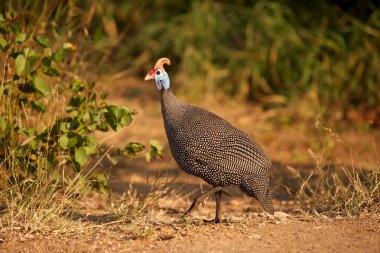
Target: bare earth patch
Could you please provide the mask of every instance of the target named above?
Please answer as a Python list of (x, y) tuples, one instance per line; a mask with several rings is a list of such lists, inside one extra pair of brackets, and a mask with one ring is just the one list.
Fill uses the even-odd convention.
[(134, 227), (129, 224), (121, 224), (102, 228), (92, 232), (81, 233), (71, 236), (37, 235), (27, 238), (15, 238), (0, 244), (0, 252), (380, 252), (380, 217), (374, 217), (334, 219), (322, 218), (306, 218), (306, 216), (291, 216), (280, 219), (264, 217), (255, 213), (248, 213), (243, 217), (231, 217), (221, 224), (204, 223), (198, 219), (190, 219), (187, 224), (180, 222), (178, 218), (161, 217), (154, 222), (148, 222), (144, 225)]

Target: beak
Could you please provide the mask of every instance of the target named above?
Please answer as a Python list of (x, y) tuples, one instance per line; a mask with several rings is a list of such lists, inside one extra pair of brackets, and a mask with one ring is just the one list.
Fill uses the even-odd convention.
[(154, 76), (149, 73), (147, 74), (146, 75), (144, 79), (145, 81), (154, 79)]

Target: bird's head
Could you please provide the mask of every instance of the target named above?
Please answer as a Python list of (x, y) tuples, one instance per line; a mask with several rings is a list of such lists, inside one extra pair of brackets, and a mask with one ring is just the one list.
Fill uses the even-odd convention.
[(155, 68), (150, 71), (149, 71), (144, 80), (150, 80), (154, 79), (157, 87), (160, 90), (164, 89), (168, 89), (170, 86), (170, 80), (168, 75), (163, 66), (165, 64), (171, 65), (170, 64), (170, 60), (167, 58), (160, 58), (156, 63), (154, 67)]

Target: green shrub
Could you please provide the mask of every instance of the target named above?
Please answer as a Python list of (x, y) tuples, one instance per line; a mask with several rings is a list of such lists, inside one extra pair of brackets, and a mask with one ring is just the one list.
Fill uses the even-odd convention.
[(70, 51), (75, 50), (75, 46), (68, 42), (52, 48), (49, 38), (42, 35), (37, 35), (31, 38), (21, 30), (13, 16), (8, 17), (0, 16), (2, 37), (0, 39), (2, 45), (1, 49), (5, 55), (3, 66), (4, 73), (1, 88), (0, 99), (2, 107), (0, 122), (1, 129), (0, 152), (6, 168), (16, 167), (20, 168), (25, 176), (30, 173), (34, 173), (38, 168), (50, 169), (65, 164), (70, 163), (77, 172), (86, 164), (90, 156), (98, 153), (98, 145), (96, 139), (90, 134), (96, 131), (106, 131), (110, 129), (117, 131), (130, 124), (133, 117), (137, 112), (121, 106), (110, 105), (106, 103), (105, 96), (99, 97), (94, 90), (95, 83), (83, 81), (77, 78), (69, 78), (62, 68)]
[(56, 215), (65, 208), (64, 204), (68, 198), (73, 198), (84, 189), (89, 187), (96, 188), (107, 194), (109, 190), (106, 179), (103, 174), (91, 174), (94, 168), (83, 172), (91, 157), (102, 154), (113, 161), (112, 155), (134, 156), (141, 153), (147, 153), (153, 159), (161, 155), (161, 146), (152, 140), (149, 151), (145, 151), (145, 146), (136, 142), (127, 144), (125, 150), (111, 151), (111, 148), (101, 146), (93, 135), (94, 131), (118, 131), (131, 123), (137, 112), (126, 107), (107, 104), (105, 96), (95, 90), (95, 82), (82, 80), (72, 71), (69, 62), (71, 53), (76, 50), (76, 46), (69, 42), (58, 43), (51, 34), (43, 30), (38, 33), (30, 34), (20, 25), (20, 16), (14, 12), (8, 12), (0, 15), (1, 82), (0, 91), (0, 211), (0, 226), (9, 226), (16, 220), (29, 226), (34, 219), (38, 224), (46, 218)]

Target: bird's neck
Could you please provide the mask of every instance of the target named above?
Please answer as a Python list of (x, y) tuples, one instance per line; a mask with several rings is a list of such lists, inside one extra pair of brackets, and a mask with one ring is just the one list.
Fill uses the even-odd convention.
[(176, 120), (180, 119), (184, 112), (184, 105), (186, 105), (176, 98), (176, 97), (171, 91), (170, 89), (162, 89), (161, 94), (161, 104), (162, 114), (165, 120)]

